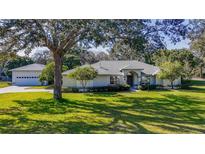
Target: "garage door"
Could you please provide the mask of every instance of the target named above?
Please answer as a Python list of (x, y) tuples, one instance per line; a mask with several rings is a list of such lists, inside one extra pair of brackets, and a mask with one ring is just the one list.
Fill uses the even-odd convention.
[(15, 81), (15, 85), (26, 86), (28, 85), (29, 86), (41, 85), (41, 82), (40, 82), (38, 77), (36, 76), (17, 76)]

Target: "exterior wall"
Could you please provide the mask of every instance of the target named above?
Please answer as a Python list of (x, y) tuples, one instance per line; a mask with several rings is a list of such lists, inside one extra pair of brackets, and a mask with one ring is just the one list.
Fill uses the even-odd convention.
[(133, 76), (134, 80), (133, 78), (134, 82), (133, 80), (134, 84), (133, 82), (134, 85), (139, 85), (140, 83), (140, 77), (139, 79), (138, 74), (135, 73)]
[[(95, 78), (95, 79), (88, 82), (87, 87), (96, 87), (109, 86), (110, 84), (110, 75), (100, 75)], [(64, 88), (69, 87), (75, 87), (79, 88), (82, 87), (79, 81), (73, 80), (75, 79), (70, 79), (65, 76), (63, 76), (63, 86)], [(150, 84), (153, 85), (162, 85), (166, 86), (170, 85), (170, 82), (167, 80), (163, 80), (159, 79), (155, 76), (151, 76), (150, 79)], [(140, 84), (141, 80), (141, 73), (137, 72), (139, 73), (134, 73), (134, 85), (136, 85)], [(118, 78), (119, 84), (123, 84), (126, 83), (126, 75), (124, 76), (118, 76)], [(174, 82), (174, 85), (179, 85), (181, 84), (181, 80), (180, 78)]]
[[(164, 80), (160, 79), (157, 78), (156, 83), (158, 85), (169, 86), (172, 84), (166, 79), (162, 79)], [(180, 78), (176, 80), (175, 80), (173, 84), (174, 86), (179, 85), (181, 85), (181, 78)]]
[(12, 74), (12, 84), (15, 85), (41, 85), (41, 82), (40, 82), (38, 77), (40, 76), (41, 72), (42, 71), (13, 71)]
[(150, 79), (150, 84), (152, 85), (156, 85), (156, 76), (151, 76)]
[[(88, 81), (86, 87), (93, 87), (93, 80), (89, 80), (91, 81)], [(81, 85), (80, 81), (76, 81), (76, 87), (78, 88), (82, 88), (82, 83)]]
[(77, 87), (77, 83), (76, 80), (67, 78), (66, 76), (63, 76), (63, 82), (62, 87), (66, 88), (67, 87)]
[[(110, 76), (108, 75), (104, 75), (102, 76), (98, 76), (93, 80), (92, 80), (87, 83), (87, 87), (93, 87), (93, 86), (95, 87), (106, 86), (110, 85)], [(79, 88), (82, 87), (82, 86), (79, 81), (73, 80), (75, 79), (70, 79), (65, 76), (63, 76), (63, 86), (64, 88), (69, 87), (75, 87)]]
[(93, 86), (98, 87), (102, 86), (106, 86), (110, 85), (110, 76), (106, 75), (102, 75), (104, 76), (97, 76), (93, 81)]

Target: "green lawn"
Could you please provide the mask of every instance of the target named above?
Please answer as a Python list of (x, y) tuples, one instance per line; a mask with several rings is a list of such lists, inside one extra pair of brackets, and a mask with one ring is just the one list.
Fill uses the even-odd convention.
[(0, 88), (2, 88), (10, 86), (12, 84), (10, 82), (0, 81)]
[(0, 94), (0, 133), (205, 133), (205, 84), (200, 86), (195, 83), (195, 86), (188, 90), (183, 90), (145, 91), (125, 93), (89, 93), (85, 94), (69, 93), (63, 95), (64, 99), (60, 102), (56, 102), (52, 100), (52, 94), (46, 93), (27, 93), (5, 94)]

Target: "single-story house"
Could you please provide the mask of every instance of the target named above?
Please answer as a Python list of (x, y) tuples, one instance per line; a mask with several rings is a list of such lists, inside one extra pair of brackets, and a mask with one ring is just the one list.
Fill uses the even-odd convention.
[[(137, 61), (133, 60), (126, 61), (122, 60), (118, 60), (120, 61), (102, 61), (95, 63), (91, 65), (84, 65), (80, 67), (90, 66), (97, 70), (98, 74), (96, 78), (88, 82), (87, 87), (95, 87), (108, 86), (118, 84), (123, 84), (128, 83), (131, 87), (135, 87), (142, 83), (148, 82), (152, 85), (160, 85), (167, 86), (172, 84), (167, 80), (162, 80), (156, 77), (160, 70), (159, 67), (154, 66), (152, 65)], [(63, 72), (63, 86), (64, 88), (69, 87), (74, 87), (81, 88), (82, 86), (79, 81), (74, 80), (67, 77), (69, 73), (73, 72), (76, 69), (74, 69)], [(174, 81), (174, 85), (180, 85), (181, 83), (181, 78), (178, 79)]]
[[(20, 67), (10, 70), (11, 72), (12, 70), (12, 83), (13, 85), (22, 86), (34, 86), (41, 85), (43, 84), (39, 81), (39, 77), (42, 71), (45, 67), (45, 65), (39, 64), (32, 64), (28, 65)], [(46, 82), (44, 85), (47, 84)]]

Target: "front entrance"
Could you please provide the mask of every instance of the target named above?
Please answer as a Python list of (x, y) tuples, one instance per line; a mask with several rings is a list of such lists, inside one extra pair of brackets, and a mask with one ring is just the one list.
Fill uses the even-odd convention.
[(133, 74), (129, 74), (131, 75), (127, 75), (127, 84), (131, 86), (132, 88), (133, 84)]

